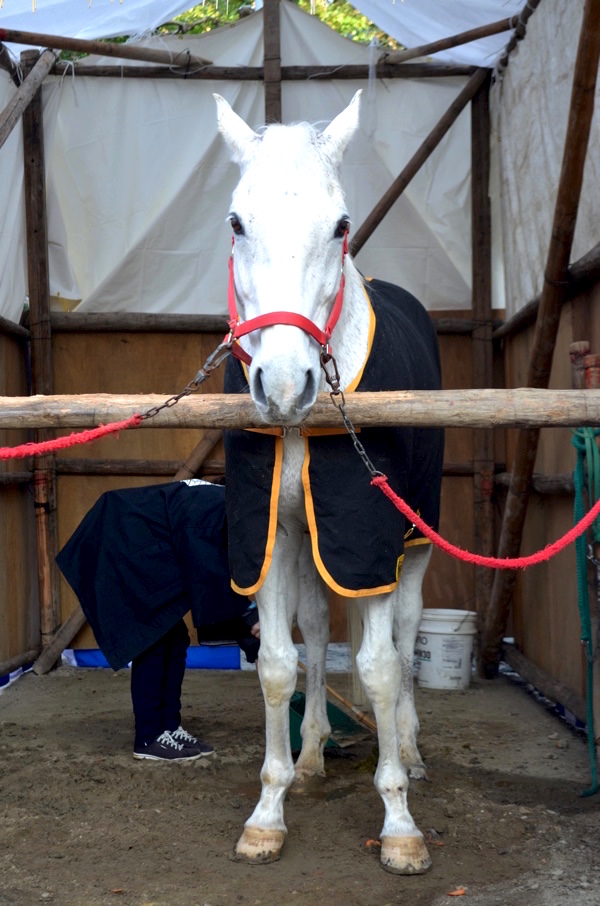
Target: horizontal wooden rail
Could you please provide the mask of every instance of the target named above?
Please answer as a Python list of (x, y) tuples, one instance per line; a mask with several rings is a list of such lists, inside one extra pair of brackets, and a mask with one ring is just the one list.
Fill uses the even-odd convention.
[(38, 647), (10, 658), (4, 661), (0, 662), (0, 677), (5, 676), (20, 668), (33, 663), (39, 654), (41, 649)]
[[(115, 65), (90, 65), (84, 60), (74, 65), (75, 76), (170, 80), (174, 79), (224, 81), (264, 81), (264, 67), (236, 66), (221, 66), (185, 67), (179, 66), (171, 68), (164, 67)], [(380, 63), (376, 65), (375, 78), (382, 79), (443, 78), (472, 75), (476, 67), (454, 64), (424, 63), (392, 64)], [(336, 66), (302, 65), (281, 67), (281, 81), (293, 81), (367, 80), (369, 76), (369, 66), (364, 64), (342, 64)], [(72, 71), (65, 63), (57, 62), (52, 72), (57, 75)]]
[[(408, 391), (369, 393), (350, 393), (346, 395), (346, 411), (355, 424), (362, 427), (411, 425), (446, 427), (519, 427), (600, 426), (600, 390), (545, 390), (524, 388), (511, 390), (480, 390)], [(132, 395), (85, 394), (57, 396), (0, 397), (0, 428), (87, 428), (122, 420), (136, 413), (141, 413), (164, 402), (166, 395)], [(163, 410), (153, 418), (141, 423), (144, 428), (226, 428), (265, 427), (249, 395), (200, 394), (182, 399), (176, 406)], [(327, 394), (320, 394), (305, 425), (309, 427), (339, 427), (343, 420)]]
[(16, 43), (36, 47), (40, 46), (57, 50), (63, 50), (118, 58), (161, 63), (170, 66), (208, 65), (211, 61), (191, 55), (187, 47), (182, 47), (175, 52), (141, 46), (136, 44), (92, 40), (10, 29), (0, 28), (0, 41), (8, 43)]

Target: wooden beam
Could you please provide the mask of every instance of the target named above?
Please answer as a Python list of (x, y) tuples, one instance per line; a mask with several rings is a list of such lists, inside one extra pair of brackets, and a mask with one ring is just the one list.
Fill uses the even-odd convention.
[(21, 340), (28, 341), (30, 337), (30, 334), (28, 329), (5, 318), (0, 315), (0, 335), (8, 335), (16, 337)]
[(561, 704), (583, 723), (586, 724), (586, 703), (582, 696), (570, 690), (532, 662), (513, 645), (506, 643), (503, 650), (503, 659), (523, 680), (533, 686), (539, 692), (554, 703)]
[[(491, 228), (491, 205), (489, 193), (490, 158), (490, 125), (489, 100), (490, 76), (473, 97), (471, 104), (471, 125), (472, 295), (473, 328), (472, 337), (472, 388), (491, 388), (493, 383)], [(474, 479), (473, 483), (474, 533), (474, 551), (485, 556), (493, 556), (495, 549), (494, 522), (494, 435), (490, 430), (480, 429), (473, 432)], [(494, 572), (480, 567), (475, 569), (475, 609), (479, 615), (478, 626), (482, 623), (490, 598)]]
[[(163, 476), (171, 478), (185, 465), (179, 460), (153, 460), (91, 459), (61, 458), (57, 457), (55, 462), (57, 475), (103, 475), (136, 476)], [(224, 460), (215, 460), (203, 459), (195, 473), (201, 468), (204, 475), (224, 475)], [(186, 467), (185, 473), (179, 477), (188, 478), (192, 477)], [(220, 435), (220, 431), (211, 432)], [(212, 433), (208, 430), (205, 434)]]
[(351, 255), (356, 256), (365, 243), (406, 188), (410, 182), (441, 141), (462, 111), (488, 78), (488, 70), (479, 69), (471, 78), (427, 137), (396, 179), (359, 228), (350, 243)]
[(213, 333), (225, 335), (230, 327), (226, 316), (171, 314), (133, 313), (118, 312), (98, 313), (63, 312), (52, 311), (50, 315), (52, 333), (63, 333), (68, 332), (81, 333), (136, 332)]
[(0, 663), (0, 677), (5, 676), (18, 669), (34, 662), (39, 653), (40, 649), (39, 648), (35, 648), (8, 659)]
[[(541, 495), (570, 496), (574, 495), (574, 482), (572, 473), (558, 473), (554, 475), (545, 475), (533, 472), (531, 484), (533, 492)], [(501, 486), (510, 487), (511, 476), (511, 472), (500, 472), (494, 476), (494, 483)]]
[(405, 62), (412, 59), (432, 55), (438, 52), (508, 31), (514, 29), (518, 17), (512, 17), (504, 19), (426, 44), (412, 48), (382, 54), (380, 60), (396, 64)]
[[(48, 394), (52, 392), (52, 370), (50, 320), (48, 248), (45, 183), (44, 142), (41, 91), (39, 86), (23, 113), (24, 191), (26, 222), (26, 228), (32, 383), (34, 394)], [(60, 608), (58, 574), (54, 559), (58, 551), (56, 509), (56, 491), (53, 459), (51, 455), (35, 459), (33, 485), (37, 544), (41, 639), (43, 646), (51, 638), (60, 622)], [(38, 59), (38, 51), (25, 51), (20, 58), (28, 78)], [(48, 432), (39, 432), (36, 439), (40, 441), (48, 439)]]
[(0, 68), (8, 72), (13, 82), (18, 86), (20, 81), (17, 68), (14, 63), (8, 50), (4, 44), (0, 43)]
[(123, 59), (161, 63), (171, 66), (177, 66), (182, 67), (210, 65), (210, 61), (191, 55), (187, 48), (182, 48), (178, 53), (150, 48), (141, 47), (134, 44), (112, 43), (107, 41), (87, 40), (62, 36), (30, 32), (12, 29), (0, 28), (0, 42), (13, 43), (49, 48)]
[(36, 63), (29, 70), (26, 77), (0, 115), (0, 149), (5, 144), (15, 126), (20, 119), (24, 111), (38, 91), (45, 77), (54, 65), (56, 58), (54, 53), (50, 50), (46, 50), (38, 59), (37, 52), (33, 52)]
[[(548, 386), (561, 309), (566, 296), (567, 276), (592, 119), (600, 49), (600, 0), (586, 0), (577, 52), (565, 145), (543, 287), (530, 356), (527, 379), (527, 387), (544, 388)], [(512, 469), (512, 477), (504, 511), (499, 546), (498, 557), (515, 557), (519, 551), (539, 439), (539, 429), (533, 427), (518, 434)], [(480, 653), (480, 671), (488, 678), (496, 677), (501, 655), (501, 647), (510, 611), (516, 577), (505, 571), (496, 571), (494, 578), (492, 596), (483, 631)]]
[[(195, 69), (142, 66), (88, 65), (81, 61), (74, 64), (75, 74), (84, 77), (163, 79), (210, 80), (233, 81), (264, 81), (264, 67), (230, 66), (207, 66)], [(432, 79), (462, 76), (472, 76), (477, 69), (472, 66), (432, 63), (398, 64), (377, 63), (374, 76), (379, 79)], [(312, 66), (298, 65), (281, 67), (281, 81), (367, 80), (369, 76), (369, 66), (364, 64), (346, 64), (339, 66)], [(71, 66), (57, 61), (53, 73), (59, 75), (71, 71)]]
[[(590, 287), (600, 280), (600, 242), (585, 255), (569, 266), (567, 273), (568, 285), (565, 289), (564, 303), (570, 300)], [(504, 339), (514, 335), (525, 329), (536, 321), (540, 303), (540, 295), (529, 302), (513, 316), (494, 330), (493, 336), (494, 340)]]
[(280, 17), (280, 0), (264, 0), (263, 11), (264, 72), (265, 112), (265, 124), (282, 123), (281, 64)]
[[(491, 389), (471, 390), (356, 392), (346, 394), (346, 410), (355, 425), (363, 427), (410, 425), (437, 427), (466, 427), (470, 428), (590, 426), (600, 426), (600, 390), (547, 390), (526, 388), (510, 390)], [(125, 419), (137, 412), (141, 413), (164, 402), (164, 395), (131, 395), (84, 394), (24, 397), (0, 397), (0, 428), (88, 428)], [(227, 428), (266, 427), (248, 394), (203, 394), (182, 398), (177, 405), (160, 411), (154, 418), (143, 421), (140, 428)], [(303, 427), (340, 427), (342, 422), (340, 414), (327, 393), (321, 393)]]
[(33, 672), (37, 675), (43, 675), (50, 671), (56, 664), (65, 648), (69, 645), (86, 623), (86, 617), (78, 604), (66, 620), (48, 641), (41, 653), (33, 665)]
[(177, 470), (173, 480), (182, 480), (196, 477), (200, 470), (206, 462), (207, 458), (217, 445), (223, 438), (223, 432), (219, 429), (210, 429), (205, 431), (203, 436), (200, 441), (186, 460)]

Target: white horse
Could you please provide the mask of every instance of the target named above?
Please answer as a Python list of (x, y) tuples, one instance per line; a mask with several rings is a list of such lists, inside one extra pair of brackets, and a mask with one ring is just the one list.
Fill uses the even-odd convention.
[[(235, 362), (242, 384), (227, 389), (250, 392), (266, 426), (284, 426), (274, 451), (275, 482), (242, 446), (258, 438), (250, 432), (235, 432), (227, 448), (228, 489), (233, 475), (243, 468), (255, 469), (249, 483), (266, 484), (268, 513), (264, 556), (257, 578), (233, 575), (234, 587), (257, 598), (261, 631), (259, 674), (266, 707), (266, 753), (261, 775), (261, 797), (236, 846), (236, 857), (255, 864), (279, 859), (286, 834), (282, 802), (292, 782), (324, 773), (323, 749), (330, 732), (325, 701), (325, 662), (329, 631), (326, 579), (329, 567), (323, 565), (314, 523), (313, 501), (307, 488), (307, 442), (298, 429), (312, 408), (318, 392), (327, 389), (319, 355), (329, 347), (319, 330), (337, 317), (331, 340), (342, 389), (353, 389), (373, 343), (373, 315), (363, 279), (346, 253), (349, 218), (337, 173), (345, 149), (358, 125), (360, 91), (349, 105), (321, 134), (307, 123), (290, 126), (271, 125), (260, 136), (248, 127), (223, 98), (216, 95), (219, 128), (241, 170), (241, 179), (234, 192), (229, 217), (234, 235), (234, 255), (231, 267), (230, 306), (237, 310), (241, 334), (245, 325), (251, 328), (241, 343), (247, 354), (245, 374)], [(381, 863), (386, 870), (409, 875), (427, 870), (431, 861), (423, 838), (407, 806), (408, 776), (425, 777), (425, 769), (417, 748), (418, 721), (413, 700), (413, 651), (422, 609), (421, 585), (431, 554), (431, 545), (419, 543), (407, 548), (400, 574), (386, 587), (345, 592), (358, 601), (365, 630), (357, 662), (360, 678), (372, 705), (377, 724), (379, 757), (374, 783), (386, 806), (381, 838)], [(290, 632), (297, 617), (307, 651), (306, 706), (302, 729), (302, 750), (294, 767), (289, 732), (289, 702), (296, 683), (298, 657)], [(228, 519), (232, 532), (241, 519), (242, 539), (229, 537), (232, 561), (261, 534), (259, 529), (243, 529), (243, 519), (258, 506), (243, 481), (234, 501), (229, 490)], [(349, 437), (344, 435), (352, 457), (357, 457)], [(369, 487), (373, 502), (384, 495)], [(345, 485), (345, 494), (352, 498), (355, 488)]]

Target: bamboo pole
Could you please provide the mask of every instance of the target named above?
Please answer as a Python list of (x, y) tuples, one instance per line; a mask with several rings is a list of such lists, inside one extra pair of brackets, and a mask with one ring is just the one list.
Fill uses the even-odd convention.
[[(356, 426), (363, 427), (411, 425), (415, 426), (460, 428), (594, 426), (600, 425), (600, 390), (549, 390), (524, 388), (511, 390), (498, 389), (466, 390), (363, 392), (345, 394), (346, 412)], [(87, 428), (122, 420), (165, 402), (164, 395), (143, 395), (83, 394), (22, 397), (0, 397), (0, 428)], [(250, 396), (246, 394), (199, 394), (179, 400), (177, 405), (160, 411), (155, 417), (142, 422), (140, 428), (264, 428), (265, 424), (259, 415)], [(327, 393), (321, 393), (302, 427), (342, 427), (342, 418)]]
[(280, 10), (280, 0), (264, 0), (263, 10), (264, 78), (265, 123), (281, 123), (282, 119), (281, 70)]
[[(527, 385), (533, 388), (544, 388), (548, 386), (561, 309), (567, 292), (567, 274), (582, 184), (584, 167), (593, 113), (600, 47), (600, 0), (586, 0), (577, 52), (564, 152), (543, 286), (529, 363)], [(528, 430), (519, 432), (514, 457), (511, 482), (505, 506), (498, 552), (498, 557), (512, 557), (518, 554), (524, 525), (532, 475), (539, 442), (539, 429), (531, 425)], [(502, 641), (508, 620), (516, 577), (505, 571), (495, 573), (491, 600), (484, 628), (479, 659), (480, 671), (488, 678), (496, 677), (501, 656)]]
[(413, 48), (381, 54), (380, 60), (390, 63), (399, 64), (419, 57), (432, 55), (438, 52), (508, 31), (514, 29), (517, 19), (516, 17), (503, 19), (486, 25), (477, 27), (470, 30)]
[(193, 56), (186, 47), (177, 53), (172, 53), (168, 51), (142, 47), (134, 44), (113, 43), (105, 41), (89, 40), (10, 29), (0, 28), (0, 42), (12, 43), (57, 49), (117, 58), (160, 63), (172, 66), (187, 67), (191, 65), (211, 65), (209, 60)]
[[(39, 86), (23, 113), (24, 195), (25, 203), (28, 280), (30, 313), (31, 361), (33, 393), (52, 393), (51, 336), (49, 322), (49, 276), (45, 181), (44, 142), (41, 91)], [(40, 615), (40, 627), (42, 646), (51, 639), (60, 621), (60, 606), (58, 576), (54, 560), (58, 550), (57, 535), (55, 475), (52, 456), (42, 456), (34, 461), (33, 490), (36, 526)], [(26, 51), (21, 55), (24, 71), (34, 70), (38, 59), (38, 51)], [(41, 431), (37, 436), (38, 442), (48, 439), (47, 433)]]
[(47, 50), (38, 58), (34, 51), (35, 64), (30, 68), (26, 77), (0, 115), (0, 149), (5, 144), (16, 124), (20, 119), (24, 111), (38, 91), (45, 77), (52, 67), (56, 59), (53, 51)]
[[(491, 206), (489, 194), (490, 154), (490, 132), (489, 99), (490, 78), (489, 75), (471, 101), (471, 140), (472, 274), (472, 313), (473, 317), (472, 350), (472, 388), (491, 388), (493, 384), (492, 297), (491, 262)], [(494, 435), (490, 429), (480, 429), (473, 432), (474, 478), (473, 483), (474, 533), (474, 551), (485, 556), (493, 556), (495, 548), (493, 499), (494, 489)], [(480, 567), (475, 569), (475, 609), (478, 614), (478, 626), (480, 630), (490, 597), (493, 578), (492, 571)]]
[(406, 166), (358, 229), (350, 244), (351, 255), (355, 256), (382, 221), (385, 216), (432, 153), (466, 106), (488, 78), (488, 70), (479, 68), (467, 83), (442, 117), (423, 142)]

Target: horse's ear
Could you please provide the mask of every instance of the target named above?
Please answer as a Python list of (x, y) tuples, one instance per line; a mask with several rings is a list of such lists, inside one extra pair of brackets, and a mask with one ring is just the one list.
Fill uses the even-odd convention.
[(241, 166), (247, 161), (251, 144), (260, 140), (260, 136), (251, 129), (232, 109), (228, 102), (221, 96), (217, 94), (212, 94), (217, 104), (217, 122), (219, 130), (227, 143), (232, 153), (233, 160)]
[(346, 148), (357, 129), (359, 122), (360, 100), (362, 90), (358, 90), (347, 107), (338, 115), (322, 133), (320, 137), (330, 157), (336, 165), (340, 164)]

